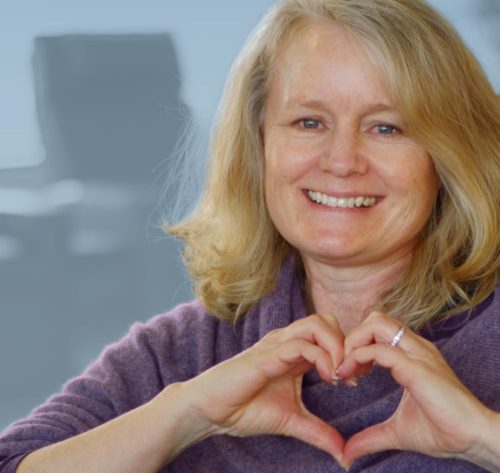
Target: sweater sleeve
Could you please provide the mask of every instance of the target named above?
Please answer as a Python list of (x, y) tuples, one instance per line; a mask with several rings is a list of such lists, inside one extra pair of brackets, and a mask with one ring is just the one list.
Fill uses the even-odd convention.
[[(193, 376), (206, 367), (199, 363), (202, 340), (196, 341), (182, 363), (175, 354), (186, 350), (182, 341), (191, 330), (198, 332), (203, 319), (199, 307), (193, 303), (181, 306), (170, 313), (155, 318), (147, 324), (135, 324), (126, 337), (106, 348), (97, 360), (86, 369), (83, 374), (71, 380), (63, 387), (62, 391), (34, 410), (31, 415), (12, 424), (0, 437), (0, 473), (14, 473), (21, 460), (28, 454), (43, 447), (56, 443), (94, 428), (151, 400), (167, 385)], [(210, 330), (200, 331), (208, 339)]]

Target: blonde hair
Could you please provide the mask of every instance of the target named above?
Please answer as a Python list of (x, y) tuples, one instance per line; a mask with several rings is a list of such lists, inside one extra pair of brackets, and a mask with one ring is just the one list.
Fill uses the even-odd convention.
[(312, 22), (333, 22), (351, 32), (373, 50), (386, 74), (392, 97), (410, 132), (429, 151), (442, 183), (433, 214), (424, 230), (410, 267), (393, 290), (381, 302), (396, 316), (415, 328), (435, 318), (458, 313), (479, 303), (493, 291), (497, 283), (499, 263), (499, 187), (500, 113), (498, 100), (479, 64), (447, 21), (423, 0), (283, 0), (268, 11), (233, 65), (219, 109), (211, 145), (208, 173), (203, 195), (197, 207), (184, 221), (166, 228), (174, 235), (185, 241), (184, 257), (187, 268), (193, 278), (195, 293), (210, 312), (221, 318), (232, 320), (245, 313), (275, 287), (282, 263), (292, 249), (276, 230), (267, 212), (263, 186), (264, 160), (260, 129), (264, 115), (268, 81), (279, 52), (302, 27)]

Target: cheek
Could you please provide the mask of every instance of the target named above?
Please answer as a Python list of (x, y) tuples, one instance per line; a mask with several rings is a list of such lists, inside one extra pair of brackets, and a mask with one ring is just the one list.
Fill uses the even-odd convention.
[(425, 168), (420, 170), (419, 174), (420, 178), (416, 178), (415, 186), (417, 186), (420, 191), (421, 196), (423, 201), (426, 202), (428, 208), (432, 209), (435, 204), (441, 183), (434, 166), (429, 157), (427, 164)]
[(412, 152), (408, 152), (397, 155), (392, 159), (380, 164), (378, 168), (379, 174), (394, 196), (391, 202), (393, 219), (398, 220), (390, 222), (396, 227), (408, 226), (412, 228), (421, 227), (430, 217), (436, 201), (439, 188), (439, 180), (430, 157), (426, 154)]
[(266, 187), (269, 192), (276, 191), (277, 187), (284, 184), (291, 179), (293, 172), (293, 161), (287, 151), (287, 150), (282, 147), (276, 146), (270, 146), (266, 149), (265, 162), (265, 179)]
[(266, 182), (273, 182), (277, 185), (283, 186), (290, 185), (300, 185), (303, 178), (314, 170), (317, 161), (310, 149), (303, 149), (299, 146), (294, 146), (289, 143), (287, 145), (277, 146), (272, 149), (270, 148), (265, 162)]
[(411, 189), (409, 197), (409, 203), (411, 207), (411, 211), (418, 226), (424, 226), (430, 217), (434, 208), (439, 189), (439, 180), (432, 164), (415, 169), (413, 174), (410, 179), (408, 188)]
[(279, 207), (279, 198), (280, 190), (282, 186), (280, 182), (284, 175), (280, 171), (279, 160), (273, 150), (266, 150), (264, 173), (264, 186), (266, 202), (269, 212), (274, 213), (275, 208)]
[(408, 152), (402, 152), (393, 159), (388, 160), (384, 165), (380, 164), (380, 171), (387, 183), (392, 183), (391, 187), (396, 188), (399, 194), (413, 196), (424, 201), (433, 200), (439, 187), (439, 179), (431, 159), (427, 154)]

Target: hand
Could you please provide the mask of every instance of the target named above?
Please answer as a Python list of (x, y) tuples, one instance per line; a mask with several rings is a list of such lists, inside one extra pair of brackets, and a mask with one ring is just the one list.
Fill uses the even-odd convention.
[(391, 346), (390, 342), (400, 326), (399, 322), (379, 312), (374, 312), (345, 338), (345, 359), (338, 371), (339, 376), (346, 378), (363, 374), (375, 363), (390, 370), (393, 377), (405, 390), (396, 412), (385, 422), (368, 428), (349, 439), (344, 448), (344, 461), (349, 464), (362, 455), (391, 449), (410, 450), (437, 457), (456, 457), (464, 459), (475, 458), (480, 436), (486, 429), (491, 413), (458, 379), (435, 346), (407, 329), (396, 348)]
[(208, 422), (214, 426), (217, 434), (225, 433), (235, 436), (245, 436), (268, 434), (292, 436), (327, 452), (340, 461), (345, 441), (335, 429), (308, 411), (301, 401), (302, 379), (304, 374), (312, 368), (316, 369), (324, 381), (331, 382), (336, 378), (335, 371), (343, 360), (344, 346), (344, 336), (335, 317), (312, 315), (283, 328), (271, 332), (249, 349), (201, 374), (183, 385), (191, 410), (203, 422)]

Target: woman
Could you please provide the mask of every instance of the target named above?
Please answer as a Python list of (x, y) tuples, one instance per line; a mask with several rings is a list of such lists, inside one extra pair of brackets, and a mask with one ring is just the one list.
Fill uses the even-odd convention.
[(284, 0), (269, 12), (235, 64), (220, 111), (207, 184), (201, 202), (190, 218), (169, 230), (186, 242), (185, 257), (200, 299), (134, 328), (125, 339), (109, 347), (86, 372), (27, 418), (11, 426), (0, 441), (0, 471), (167, 472), (207, 471), (220, 472), (339, 472), (344, 466), (362, 472), (425, 471), (500, 471), (500, 382), (498, 265), (500, 115), (496, 97), (478, 65), (451, 27), (422, 0)]

